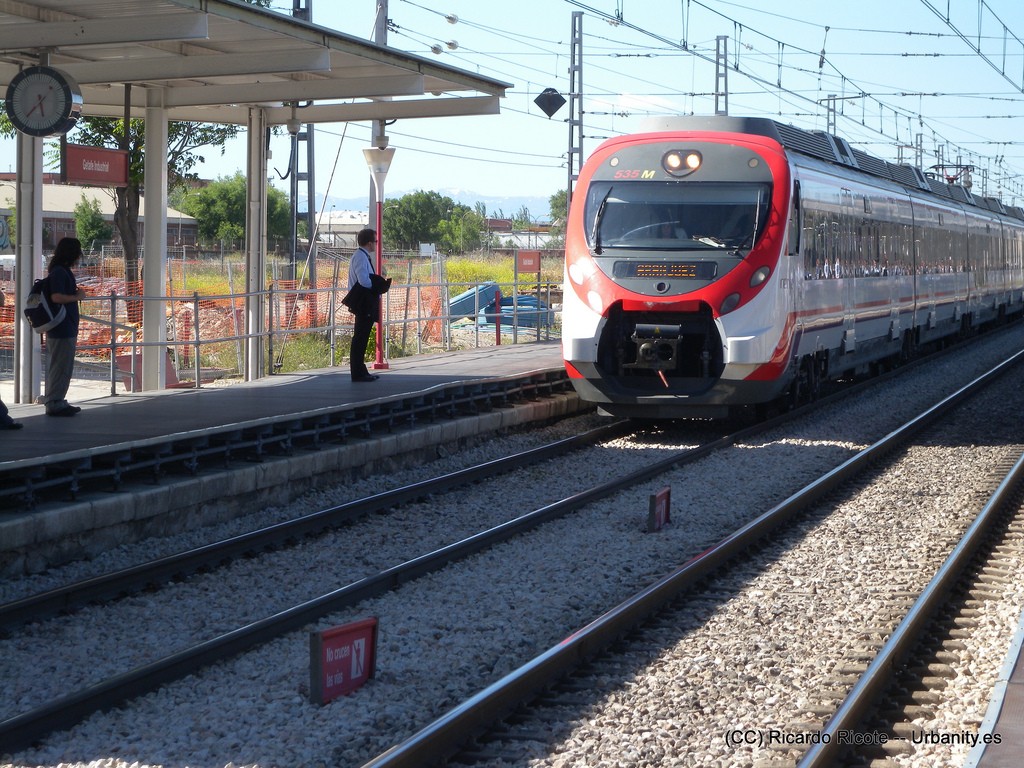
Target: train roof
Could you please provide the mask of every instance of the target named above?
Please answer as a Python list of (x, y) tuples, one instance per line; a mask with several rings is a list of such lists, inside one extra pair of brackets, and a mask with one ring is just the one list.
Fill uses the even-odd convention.
[(645, 122), (644, 131), (704, 131), (746, 133), (772, 138), (788, 150), (850, 168), (895, 182), (905, 187), (922, 190), (946, 198), (1024, 220), (1024, 208), (1006, 205), (998, 198), (976, 195), (961, 184), (949, 183), (912, 165), (892, 163), (868, 154), (851, 146), (846, 140), (823, 131), (807, 130), (766, 118), (722, 116), (689, 116), (683, 117), (656, 118)]

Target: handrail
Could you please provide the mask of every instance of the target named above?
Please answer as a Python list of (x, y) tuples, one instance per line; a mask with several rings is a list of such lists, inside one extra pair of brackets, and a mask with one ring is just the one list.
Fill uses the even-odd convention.
[[(265, 307), (266, 326), (261, 333), (267, 352), (267, 375), (280, 371), (274, 355), (300, 334), (321, 333), (328, 339), (329, 358), (323, 368), (337, 365), (337, 338), (351, 326), (351, 317), (340, 302), (337, 274), (332, 285), (310, 288), (280, 280), (272, 281), (264, 290), (201, 295), (197, 290), (188, 295), (147, 296), (110, 291), (89, 296), (83, 303), (93, 311), (81, 314), (78, 354), (107, 362), (111, 396), (118, 394), (118, 379), (126, 379), (130, 391), (139, 391), (140, 372), (135, 367), (139, 353), (149, 346), (170, 350), (177, 374), (186, 369), (177, 366), (184, 359), (191, 368), (192, 386), (202, 387), (205, 357), (208, 366), (241, 371), (242, 344), (255, 337), (239, 325), (245, 308), (254, 299)], [(416, 283), (395, 284), (383, 300), (385, 356), (390, 359), (408, 354), (423, 354), (433, 348), (446, 351), (459, 347), (455, 342), (457, 328), (467, 329), (460, 339), (466, 347), (492, 346), (495, 342), (495, 328), (451, 315), (441, 299), (479, 286), (474, 283)], [(527, 310), (514, 304), (511, 327), (506, 318), (500, 332), (514, 343), (557, 339), (557, 312), (551, 308), (553, 294), (561, 288), (558, 284), (497, 283), (504, 295), (515, 295), (520, 286), (544, 303), (546, 309), (537, 311), (537, 326), (519, 328), (517, 322)], [(157, 341), (141, 341), (141, 305), (154, 301), (167, 304), (169, 338)], [(226, 344), (235, 344), (235, 359), (227, 366), (210, 365), (210, 355)], [(479, 296), (475, 298), (473, 318), (479, 318), (484, 308)], [(555, 329), (540, 319), (542, 312), (555, 318)]]

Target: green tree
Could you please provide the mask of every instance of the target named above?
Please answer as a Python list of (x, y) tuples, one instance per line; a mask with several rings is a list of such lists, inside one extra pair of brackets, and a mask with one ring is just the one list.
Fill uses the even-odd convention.
[(549, 247), (554, 248), (564, 247), (566, 227), (568, 215), (568, 198), (567, 191), (563, 188), (549, 197), (549, 214), (552, 222), (550, 233)]
[(74, 209), (74, 215), (77, 237), (82, 242), (84, 250), (90, 251), (95, 249), (95, 244), (109, 242), (113, 236), (113, 229), (103, 218), (99, 203), (95, 198), (89, 199), (83, 194)]
[(16, 203), (12, 200), (8, 206), (10, 213), (6, 218), (7, 235), (12, 248), (16, 248), (17, 218)]
[[(144, 120), (130, 119), (126, 135), (123, 119), (103, 118), (83, 118), (68, 137), (72, 142), (89, 146), (122, 149), (128, 152), (129, 168), (129, 186), (114, 188), (115, 202), (114, 225), (124, 245), (126, 278), (137, 281), (139, 275), (137, 256), (138, 248), (138, 222), (142, 189), (144, 182)], [(224, 126), (201, 123), (171, 122), (168, 128), (168, 180), (172, 188), (186, 180), (198, 178), (194, 168), (206, 158), (196, 151), (203, 147), (217, 147), (223, 154), (225, 142), (242, 130), (237, 126)], [(15, 130), (5, 112), (0, 111), (0, 135), (14, 136)]]
[[(247, 182), (243, 173), (239, 170), (234, 176), (221, 178), (201, 188), (184, 195), (175, 195), (175, 199), (181, 210), (196, 219), (200, 240), (207, 242), (226, 240), (236, 241), (243, 238), (245, 234)], [(268, 184), (268, 209), (267, 224), (269, 237), (288, 237), (290, 233), (289, 221), (290, 209), (287, 196), (280, 190)]]
[(519, 210), (512, 218), (512, 222), (513, 230), (529, 230), (533, 225), (533, 220), (527, 206), (523, 205)]
[(450, 220), (457, 206), (453, 200), (434, 191), (421, 191), (407, 194), (400, 198), (386, 201), (384, 205), (382, 229), (385, 247), (390, 248), (412, 249), (423, 243), (441, 244), (442, 238), (453, 236), (450, 227), (442, 227), (442, 222)]
[(476, 250), (481, 246), (481, 232), (483, 228), (484, 216), (478, 212), (480, 205), (476, 211), (462, 204), (456, 204), (447, 219), (442, 220), (438, 225), (439, 237), (437, 244), (442, 251), (449, 253), (456, 252), (461, 253)]

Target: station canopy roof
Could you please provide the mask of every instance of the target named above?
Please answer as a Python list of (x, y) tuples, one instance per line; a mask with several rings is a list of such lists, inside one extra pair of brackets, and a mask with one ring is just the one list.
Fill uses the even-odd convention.
[(127, 91), (133, 117), (144, 117), (148, 92), (158, 88), (169, 120), (245, 125), (251, 105), (263, 105), (270, 125), (285, 125), (291, 118), (303, 123), (363, 121), (499, 113), (499, 100), (510, 85), (236, 0), (0, 0), (0, 98), (20, 68), (40, 63), (40, 53), (49, 52), (49, 65), (65, 72), (80, 85), (83, 96), (83, 116), (123, 117)]

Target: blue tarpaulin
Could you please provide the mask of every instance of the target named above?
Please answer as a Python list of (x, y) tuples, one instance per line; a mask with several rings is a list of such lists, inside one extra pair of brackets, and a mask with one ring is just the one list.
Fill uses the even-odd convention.
[(472, 318), (482, 308), (493, 304), (499, 289), (497, 282), (488, 282), (467, 290), (449, 300), (449, 315), (453, 320), (464, 317)]
[[(514, 323), (521, 327), (535, 327), (552, 325), (554, 321), (554, 311), (549, 309), (545, 303), (534, 296), (526, 295), (519, 295), (512, 297), (501, 297), (501, 321), (503, 325), (510, 325)], [(480, 309), (477, 320), (479, 324), (494, 324), (497, 318), (497, 306), (493, 300)]]

